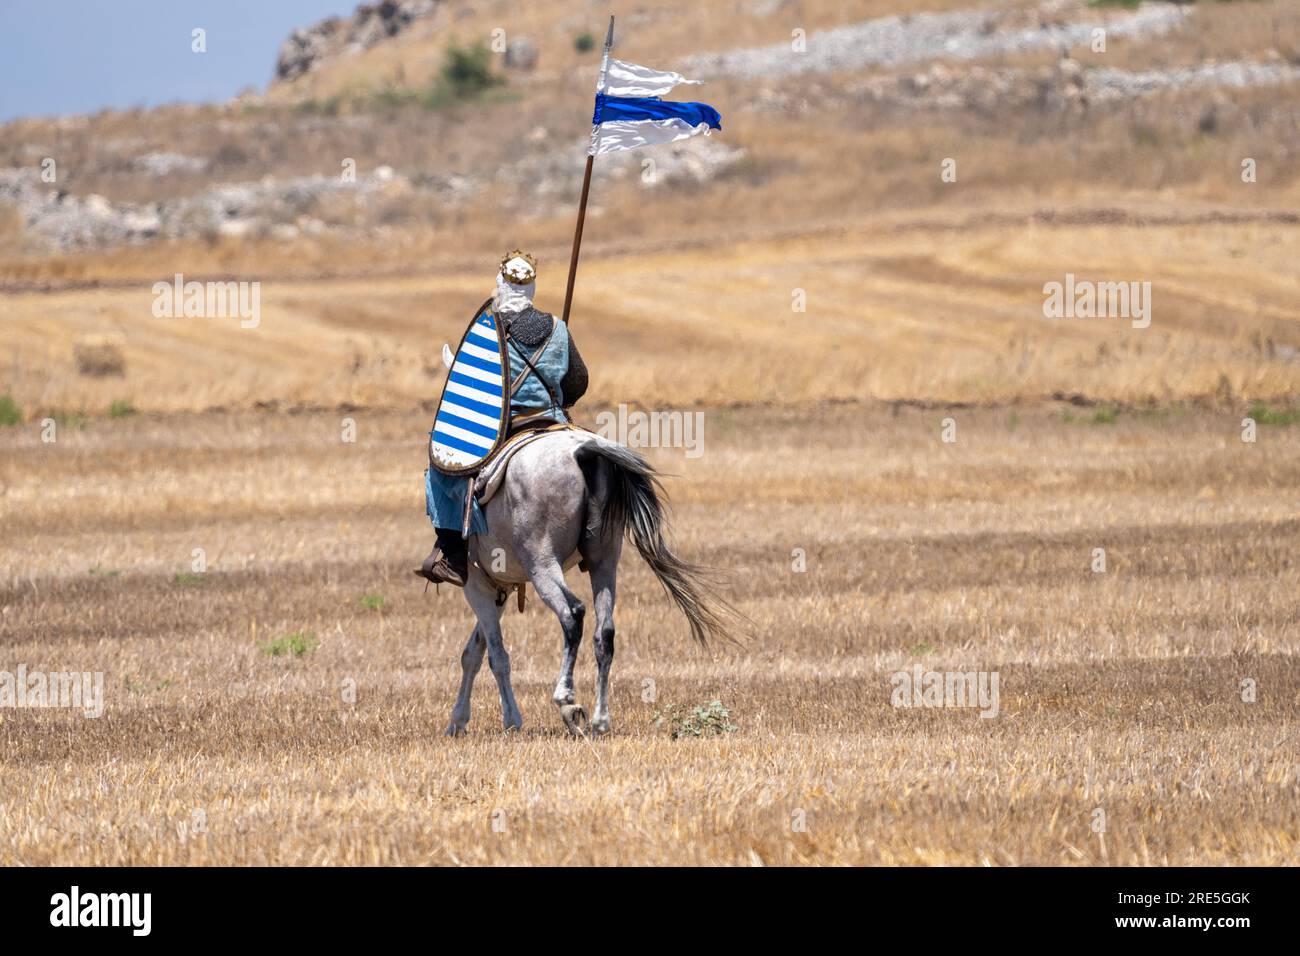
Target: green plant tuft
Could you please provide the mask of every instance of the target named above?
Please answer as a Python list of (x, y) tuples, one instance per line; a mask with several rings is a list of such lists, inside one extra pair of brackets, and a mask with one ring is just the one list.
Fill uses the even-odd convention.
[(316, 649), (320, 645), (315, 633), (305, 632), (295, 632), (290, 634), (280, 636), (273, 641), (262, 646), (262, 651), (270, 656), (276, 657), (288, 655), (300, 657)]
[(61, 428), (79, 430), (85, 427), (90, 420), (84, 410), (54, 409), (45, 416), (51, 419)]
[(491, 71), (491, 51), (483, 44), (463, 48), (453, 44), (447, 50), (447, 57), (440, 74), (440, 80), (448, 95), (460, 99), (468, 99), (504, 82), (503, 78)]
[(1251, 406), (1247, 414), (1252, 419), (1258, 424), (1274, 426), (1288, 426), (1300, 422), (1300, 408), (1287, 408), (1276, 410), (1271, 409), (1262, 402), (1256, 401)]
[(0, 395), (0, 427), (11, 427), (22, 423), (23, 419), (21, 410), (10, 394)]
[(674, 705), (655, 713), (652, 720), (656, 727), (668, 727), (670, 739), (676, 740), (686, 737), (701, 738), (720, 735), (737, 731), (739, 727), (731, 722), (731, 715), (721, 701), (716, 699), (703, 706), (698, 706), (690, 710)]

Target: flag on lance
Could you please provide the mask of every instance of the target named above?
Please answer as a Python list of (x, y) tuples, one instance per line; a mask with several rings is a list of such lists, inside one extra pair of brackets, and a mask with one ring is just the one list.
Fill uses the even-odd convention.
[(695, 102), (666, 101), (661, 98), (679, 84), (699, 84), (699, 80), (688, 80), (678, 73), (658, 70), (614, 59), (606, 64), (597, 90), (590, 153), (594, 155), (677, 141), (721, 129), (721, 116), (711, 105)]
[(606, 153), (674, 142), (721, 129), (721, 116), (716, 109), (705, 103), (663, 100), (678, 85), (696, 85), (701, 81), (688, 79), (675, 72), (658, 70), (609, 57), (613, 41), (614, 19), (611, 15), (598, 78), (592, 128), (579, 204), (562, 320), (569, 323), (594, 157)]

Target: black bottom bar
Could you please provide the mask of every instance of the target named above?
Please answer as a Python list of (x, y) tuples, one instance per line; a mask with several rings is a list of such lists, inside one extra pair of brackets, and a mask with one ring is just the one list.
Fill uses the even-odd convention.
[(730, 943), (784, 929), (815, 937), (832, 934), (866, 941), (901, 932), (921, 945), (1017, 939), (1175, 941), (1181, 946), (1196, 938), (1215, 946), (1238, 944), (1262, 929), (1271, 935), (1293, 927), (1294, 870), (1228, 869), (665, 870), (631, 869), (606, 871), (354, 869), (11, 869), (0, 872), (0, 906), (9, 945), (34, 937), (83, 942), (99, 939), (224, 942), (249, 940), (337, 946), (351, 940), (370, 943), (393, 931), (446, 929), (448, 944), (471, 927), (506, 931), (524, 939), (559, 935), (591, 939), (592, 923), (607, 923), (615, 936), (684, 932), (691, 947), (711, 938)]

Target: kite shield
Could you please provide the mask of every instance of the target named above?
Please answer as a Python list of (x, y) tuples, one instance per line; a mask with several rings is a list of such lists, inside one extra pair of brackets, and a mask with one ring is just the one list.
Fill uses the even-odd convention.
[(509, 398), (505, 384), (509, 368), (504, 338), (499, 335), (496, 318), (491, 311), (491, 298), (476, 312), (456, 350), (439, 403), (430, 442), (430, 465), (445, 475), (460, 476), (476, 471), (504, 440), (509, 420)]

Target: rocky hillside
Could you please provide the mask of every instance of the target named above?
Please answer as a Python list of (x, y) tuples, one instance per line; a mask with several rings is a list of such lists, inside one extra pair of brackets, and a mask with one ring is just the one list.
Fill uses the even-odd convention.
[[(940, 199), (940, 182), (916, 168), (958, 151), (979, 175), (966, 197), (1027, 189), (1046, 201), (1076, 192), (1083, 183), (1121, 193), (1171, 187), (1252, 204), (1294, 189), (1298, 137), (1293, 92), (1300, 81), (1300, 9), (1279, 0), (1244, 5), (1143, 3), (1135, 9), (1095, 8), (1079, 0), (936, 0), (928, 13), (908, 13), (901, 2), (746, 2), (739, 15), (689, 8), (679, 0), (648, 0), (618, 22), (620, 54), (707, 80), (689, 91), (723, 110), (724, 133), (654, 151), (601, 157), (592, 217), (621, 208), (619, 237), (671, 243), (712, 233), (720, 221), (761, 234), (846, 222)], [(578, 188), (603, 16), (556, 0), (541, 0), (503, 21), (496, 6), (431, 0), (384, 0), (297, 30), (282, 45), (270, 88), (223, 105), (170, 107), (9, 124), (0, 138), (0, 261), (21, 262), (28, 271), (45, 256), (104, 252), (154, 243), (226, 243), (237, 257), (259, 242), (280, 249), (304, 239), (404, 249), (454, 236), (456, 250), (490, 239), (490, 222), (506, 207), (515, 223), (534, 223), (561, 247)], [(1267, 166), (1271, 191), (1242, 192), (1221, 169), (1237, 167), (1245, 155)], [(641, 214), (653, 195), (655, 217)]]

